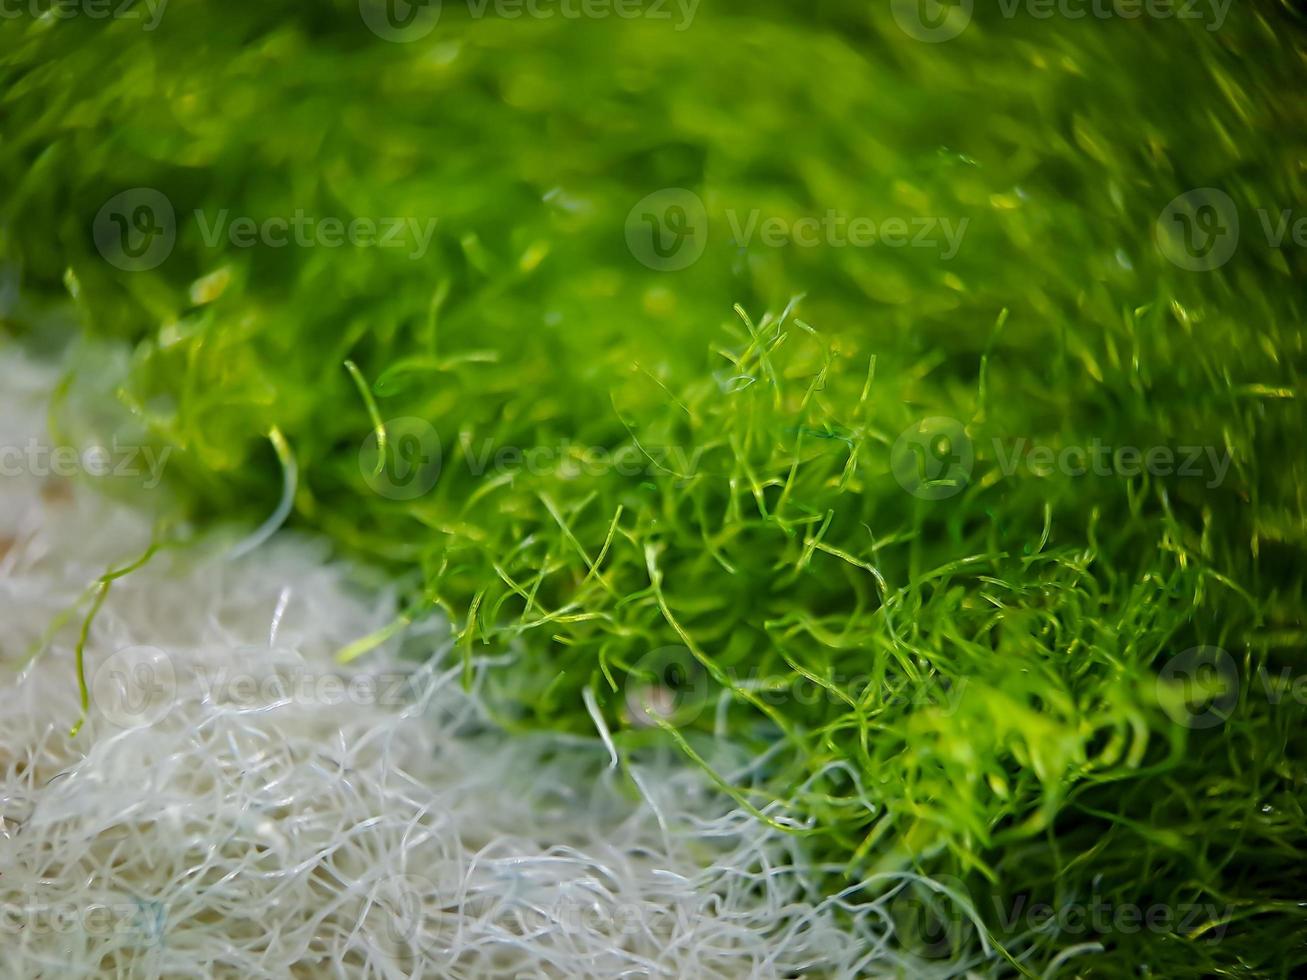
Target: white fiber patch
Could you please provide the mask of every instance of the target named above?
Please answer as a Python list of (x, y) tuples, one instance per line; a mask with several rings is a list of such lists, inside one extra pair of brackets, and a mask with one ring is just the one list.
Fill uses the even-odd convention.
[[(796, 838), (768, 829), (710, 786), (676, 754), (631, 772), (613, 768), (605, 739), (504, 735), (459, 684), (460, 662), (435, 658), (425, 666), (399, 660), (390, 643), (343, 669), (332, 658), (342, 646), (394, 620), (393, 598), (360, 590), (347, 567), (317, 543), (284, 533), (234, 561), (214, 542), (163, 551), (112, 586), (90, 632), (86, 661), (94, 705), (79, 735), (68, 734), (79, 714), (73, 647), (94, 586), (106, 570), (137, 559), (150, 539), (150, 519), (99, 494), (89, 479), (65, 481), (30, 473), (0, 477), (0, 973), (15, 977), (581, 977), (856, 976), (910, 969), (887, 948), (883, 907), (846, 897), (814, 901)], [(55, 377), (8, 352), (0, 360), (5, 407), (0, 444), (17, 445), (44, 431), (44, 403)], [(76, 606), (40, 657), (27, 669), (23, 661), (48, 627)], [(404, 641), (438, 650), (444, 639), (430, 626)]]

